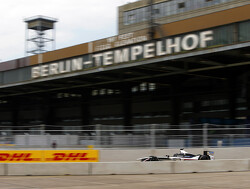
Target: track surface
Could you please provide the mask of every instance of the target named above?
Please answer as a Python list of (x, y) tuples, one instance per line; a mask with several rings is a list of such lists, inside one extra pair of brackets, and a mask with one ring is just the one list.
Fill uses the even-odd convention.
[(122, 175), (88, 176), (0, 176), (0, 189), (101, 189), (161, 189), (165, 188), (170, 189), (228, 189), (250, 189), (250, 172), (227, 172), (225, 173), (203, 173), (181, 174), (169, 174), (135, 175)]

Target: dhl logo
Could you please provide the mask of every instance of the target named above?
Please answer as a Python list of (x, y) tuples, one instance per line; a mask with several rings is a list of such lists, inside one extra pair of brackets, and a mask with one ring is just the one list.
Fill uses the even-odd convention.
[(34, 150), (20, 151), (16, 150), (10, 151), (12, 150), (8, 151), (0, 151), (0, 163), (25, 163), (32, 162), (36, 163), (41, 162), (98, 162), (99, 156), (98, 151), (96, 150)]
[(40, 158), (31, 158), (32, 154), (30, 153), (12, 153), (14, 154), (6, 153), (0, 153), (0, 161), (40, 161)]
[(53, 155), (52, 153), (52, 158), (46, 158), (46, 161), (84, 161), (93, 160), (97, 160), (97, 158), (93, 157), (87, 157), (88, 154), (86, 153), (54, 153)]

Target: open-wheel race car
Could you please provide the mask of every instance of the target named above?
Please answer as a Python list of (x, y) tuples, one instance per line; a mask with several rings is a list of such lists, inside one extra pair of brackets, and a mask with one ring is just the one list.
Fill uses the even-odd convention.
[(153, 156), (143, 157), (136, 160), (138, 160), (142, 162), (153, 161), (162, 161), (171, 160), (175, 161), (178, 160), (182, 161), (189, 160), (214, 160), (214, 155), (213, 157), (214, 152), (210, 151), (203, 151), (203, 155), (199, 154), (197, 154), (197, 155), (186, 152), (184, 149), (180, 149), (180, 153), (177, 153), (172, 156), (166, 155), (161, 157)]

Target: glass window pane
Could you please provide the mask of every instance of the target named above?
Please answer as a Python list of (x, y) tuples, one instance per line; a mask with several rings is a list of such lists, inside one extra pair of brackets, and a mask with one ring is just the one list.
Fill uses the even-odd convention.
[(128, 23), (128, 12), (124, 12), (123, 17), (124, 26), (125, 25), (129, 24)]
[(239, 24), (239, 38), (240, 42), (247, 41), (249, 41), (250, 39), (250, 21), (246, 21), (248, 22), (243, 22)]

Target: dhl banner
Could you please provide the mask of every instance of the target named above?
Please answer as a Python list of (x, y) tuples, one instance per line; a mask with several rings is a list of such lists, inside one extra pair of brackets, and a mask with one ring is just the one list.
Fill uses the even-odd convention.
[(28, 150), (23, 151), (19, 150), (20, 151), (0, 151), (0, 163), (12, 163), (29, 162), (41, 162), (43, 159), (42, 151), (37, 151), (33, 150), (33, 151)]
[(97, 150), (13, 150), (14, 151), (10, 150), (6, 151), (0, 151), (0, 163), (39, 163), (46, 162), (44, 163), (55, 162), (98, 162), (99, 160), (99, 151)]
[(43, 152), (45, 152), (45, 162), (97, 162), (98, 160), (98, 150), (48, 150)]

